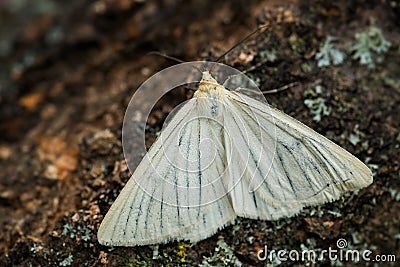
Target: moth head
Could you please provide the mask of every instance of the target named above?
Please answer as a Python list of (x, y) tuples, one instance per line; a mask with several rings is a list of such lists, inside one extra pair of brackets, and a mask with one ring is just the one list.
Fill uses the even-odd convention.
[(200, 84), (214, 84), (218, 85), (218, 83), (212, 76), (209, 72), (210, 71), (205, 71), (203, 72), (202, 73), (202, 78), (200, 82)]

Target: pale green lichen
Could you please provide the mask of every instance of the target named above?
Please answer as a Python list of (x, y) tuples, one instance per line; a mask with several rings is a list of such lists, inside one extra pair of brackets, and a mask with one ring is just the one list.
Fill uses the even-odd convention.
[(370, 157), (366, 157), (364, 163), (371, 169), (373, 177), (375, 177), (379, 169), (379, 165), (377, 164), (371, 163), (371, 159), (373, 158)]
[(238, 267), (242, 266), (242, 264), (235, 255), (233, 249), (225, 242), (223, 237), (221, 235), (217, 244), (218, 245), (215, 249), (215, 254), (211, 257), (204, 257), (202, 263), (198, 266), (203, 267), (213, 267), (234, 266)]
[[(312, 98), (306, 99), (305, 98), (304, 103), (308, 108), (313, 118), (314, 121), (317, 122), (321, 121), (322, 117), (325, 116), (329, 116), (331, 113), (331, 108), (326, 105), (326, 101), (325, 99), (321, 97), (316, 97), (318, 98)], [(323, 87), (319, 85), (317, 85), (314, 92), (310, 90), (306, 91), (306, 95), (316, 96), (322, 93), (323, 91)]]
[(315, 57), (317, 61), (318, 67), (321, 67), (333, 65), (339, 65), (343, 63), (346, 57), (345, 53), (337, 49), (333, 46), (333, 42), (335, 38), (331, 36), (327, 36), (327, 37), (324, 43), (320, 48), (319, 52), (317, 53)]
[(356, 146), (361, 140), (360, 136), (357, 134), (351, 133), (349, 137), (349, 141), (352, 145)]
[(68, 266), (72, 265), (73, 261), (73, 255), (71, 254), (69, 254), (68, 257), (67, 257), (62, 261), (58, 264), (61, 266)]
[[(368, 68), (372, 69), (375, 68), (375, 61), (379, 63), (382, 62), (383, 59), (381, 55), (386, 52), (387, 52), (392, 43), (386, 40), (382, 32), (382, 30), (372, 25), (370, 28), (364, 31), (356, 33), (355, 37), (356, 41), (351, 47), (351, 51), (353, 52), (353, 59), (357, 60), (363, 65), (368, 65)], [(374, 57), (374, 53), (376, 54)]]
[(262, 59), (265, 59), (270, 62), (274, 62), (277, 58), (277, 54), (276, 50), (272, 49), (273, 50), (264, 50), (259, 52), (259, 54)]
[(390, 188), (388, 190), (393, 200), (394, 199), (396, 201), (400, 202), (400, 191), (399, 193), (396, 189)]
[(72, 239), (80, 240), (84, 241), (85, 248), (87, 246), (92, 247), (93, 245), (94, 244), (90, 243), (92, 235), (93, 235), (91, 230), (85, 227), (77, 226), (75, 229), (72, 225), (68, 224), (65, 224), (63, 227), (62, 235), (68, 236)]

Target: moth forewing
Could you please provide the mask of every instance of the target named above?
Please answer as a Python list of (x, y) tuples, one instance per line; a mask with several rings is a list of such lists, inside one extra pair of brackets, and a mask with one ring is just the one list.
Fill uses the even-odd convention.
[[(227, 176), (224, 145), (222, 138), (222, 122), (217, 119), (222, 117), (213, 111), (216, 104), (213, 98), (200, 96), (188, 101), (174, 116), (150, 149), (125, 186), (105, 217), (98, 232), (98, 239), (101, 244), (119, 246), (129, 246), (150, 244), (166, 242), (172, 240), (188, 240), (197, 241), (212, 235), (219, 229), (233, 221), (236, 216), (228, 197), (223, 176)], [(203, 143), (208, 139), (212, 140), (215, 150), (205, 148)], [(222, 106), (218, 103), (217, 111), (222, 113)]]
[[(372, 182), (372, 173), (362, 162), (345, 150), (303, 124), (274, 108), (265, 106), (265, 104), (237, 93), (230, 93), (233, 104), (232, 108), (244, 111), (242, 112), (236, 111), (235, 114), (243, 114), (241, 121), (247, 121), (242, 127), (237, 125), (236, 129), (250, 133), (254, 133), (253, 127), (260, 125), (261, 135), (253, 135), (252, 141), (253, 146), (245, 146), (246, 142), (240, 134), (235, 137), (235, 146), (228, 148), (235, 150), (232, 154), (236, 155), (236, 164), (232, 164), (232, 176), (237, 178), (237, 174), (245, 169), (248, 173), (253, 175), (244, 175), (240, 179), (241, 183), (230, 192), (235, 210), (239, 209), (243, 213), (250, 216), (269, 219), (292, 215), (300, 211), (304, 206), (325, 203), (339, 198), (343, 193), (367, 186)], [(258, 157), (253, 157), (254, 161), (244, 164), (240, 167), (239, 161), (244, 162), (248, 159), (247, 155), (254, 156), (257, 152), (257, 147), (263, 147), (263, 156), (261, 161), (257, 161)], [(271, 128), (267, 126), (275, 125), (275, 140), (271, 140)], [(252, 189), (251, 182), (258, 184), (256, 190), (245, 190), (242, 188)], [(271, 149), (275, 150), (272, 157), (267, 152)], [(247, 170), (253, 167), (257, 165), (257, 171)], [(267, 202), (268, 208), (261, 208)], [(236, 117), (230, 121), (240, 121)], [(229, 127), (226, 129), (235, 129), (235, 127)], [(252, 112), (247, 111), (250, 107)]]

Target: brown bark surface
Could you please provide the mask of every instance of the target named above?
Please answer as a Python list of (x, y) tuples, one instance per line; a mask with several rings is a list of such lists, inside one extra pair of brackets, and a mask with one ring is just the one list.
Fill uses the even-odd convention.
[[(266, 245), (272, 249), (301, 249), (302, 244), (311, 249), (336, 248), (337, 238), (345, 238), (352, 249), (370, 249), (374, 254), (394, 254), (400, 262), (400, 215), (399, 150), (400, 94), (399, 3), (395, 1), (290, 1), (221, 1), (135, 0), (20, 1), (18, 6), (12, 1), (0, 1), (0, 266), (196, 266), (204, 262), (214, 266), (232, 265), (239, 261), (245, 266), (261, 266), (265, 264), (257, 259), (257, 251)], [(243, 71), (255, 66), (247, 75), (259, 82), (262, 91), (277, 88), (296, 82), (290, 89), (266, 97), (270, 103), (342, 146), (372, 167), (375, 174), (373, 185), (338, 201), (307, 209), (297, 216), (272, 222), (242, 219), (207, 239), (191, 246), (187, 243), (172, 242), (158, 246), (158, 256), (154, 256), (155, 247), (109, 248), (98, 244), (96, 234), (102, 218), (130, 176), (124, 160), (121, 142), (121, 130), (126, 106), (135, 91), (146, 78), (175, 62), (146, 53), (158, 51), (185, 61), (215, 59), (261, 25), (268, 23), (272, 25), (239, 45), (222, 61)], [(380, 28), (391, 46), (387, 52), (374, 56), (376, 67), (371, 69), (353, 59), (348, 47), (355, 42), (355, 34), (373, 26)], [(183, 88), (163, 97), (149, 116), (146, 137), (147, 145), (151, 145), (170, 110), (191, 94)], [(328, 35), (337, 37), (334, 46), (348, 53), (344, 63), (336, 66), (318, 67), (315, 57)], [(322, 97), (332, 112), (317, 123), (303, 100)], [(305, 261), (282, 263), (276, 266), (305, 266)], [(316, 266), (331, 266), (331, 261), (319, 261)], [(320, 93), (314, 93), (316, 85), (325, 89)], [(355, 262), (343, 262), (343, 266), (357, 266)], [(229, 249), (223, 251), (222, 237)], [(385, 263), (393, 267), (397, 263)]]

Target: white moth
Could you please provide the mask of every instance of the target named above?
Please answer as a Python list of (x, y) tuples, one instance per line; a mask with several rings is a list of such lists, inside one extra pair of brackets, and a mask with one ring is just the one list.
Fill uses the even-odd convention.
[(131, 246), (163, 243), (174, 240), (188, 240), (195, 242), (206, 238), (233, 221), (238, 216), (249, 218), (271, 220), (296, 215), (303, 207), (329, 202), (339, 198), (343, 193), (365, 187), (372, 183), (372, 175), (370, 169), (348, 152), (293, 118), (266, 104), (237, 92), (227, 90), (212, 77), (209, 72), (205, 71), (193, 98), (183, 105), (159, 136), (135, 171), (106, 215), (98, 231), (98, 239), (101, 244), (113, 246)]

